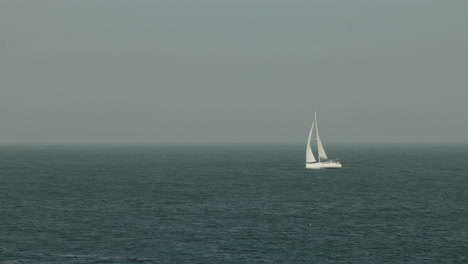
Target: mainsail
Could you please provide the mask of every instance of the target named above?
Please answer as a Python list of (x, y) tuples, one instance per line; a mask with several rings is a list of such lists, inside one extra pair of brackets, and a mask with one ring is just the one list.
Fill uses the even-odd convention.
[(310, 144), (311, 139), (314, 126), (315, 120), (312, 124), (309, 134), (307, 143), (306, 156), (306, 163), (312, 162), (316, 162), (316, 160), (312, 152)]
[(328, 159), (328, 158), (322, 144), (319, 134), (318, 127), (318, 123), (316, 115), (316, 111), (315, 114), (315, 121), (314, 119), (317, 136), (316, 139), (317, 139), (317, 143), (318, 151), (319, 160), (324, 160)]

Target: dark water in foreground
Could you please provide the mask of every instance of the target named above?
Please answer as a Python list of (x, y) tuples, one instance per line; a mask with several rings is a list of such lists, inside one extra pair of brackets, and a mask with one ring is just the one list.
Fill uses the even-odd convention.
[(340, 170), (325, 170), (315, 171), (303, 169), (304, 146), (92, 146), (64, 146), (48, 147), (4, 146), (0, 148), (0, 263), (468, 263), (468, 146), (326, 146), (330, 156), (341, 158), (344, 168)]

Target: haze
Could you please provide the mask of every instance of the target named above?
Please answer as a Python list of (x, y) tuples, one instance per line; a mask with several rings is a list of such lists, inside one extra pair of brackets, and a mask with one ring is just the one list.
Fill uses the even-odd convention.
[(265, 0), (207, 1), (25, 1), (0, 1), (0, 144), (189, 143), (304, 143), (313, 117), (313, 110), (318, 109), (320, 134), (325, 143), (389, 142), (446, 143), (468, 143), (468, 15), (468, 2), (460, 0), (446, 1), (401, 0), (389, 1), (269, 1)]

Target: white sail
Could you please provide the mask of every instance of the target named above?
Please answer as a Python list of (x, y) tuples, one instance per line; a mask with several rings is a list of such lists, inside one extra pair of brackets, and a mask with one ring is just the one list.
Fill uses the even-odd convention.
[(306, 154), (306, 163), (313, 162), (317, 161), (316, 160), (311, 149), (310, 142), (311, 144), (311, 139), (314, 126), (315, 120), (312, 124), (309, 134), (307, 143)]
[(319, 160), (327, 160), (328, 158), (322, 144), (319, 134), (318, 127), (318, 123), (316, 115), (316, 111), (315, 114), (315, 125), (316, 131), (317, 137), (316, 135), (318, 151)]

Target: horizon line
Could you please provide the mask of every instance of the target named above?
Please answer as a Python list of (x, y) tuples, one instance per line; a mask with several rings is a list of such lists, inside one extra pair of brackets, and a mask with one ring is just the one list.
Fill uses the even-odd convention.
[[(199, 146), (204, 145), (208, 146), (213, 145), (303, 145), (305, 143), (291, 142), (34, 142), (12, 143), (8, 143), (0, 142), (0, 146), (133, 146), (140, 146), (144, 145), (149, 146), (168, 146), (172, 145), (177, 146), (184, 145)], [(468, 145), (468, 142), (397, 142), (368, 142), (363, 141), (359, 142), (330, 142), (323, 145), (356, 145), (360, 144), (367, 145), (406, 145), (404, 144), (416, 145)]]

